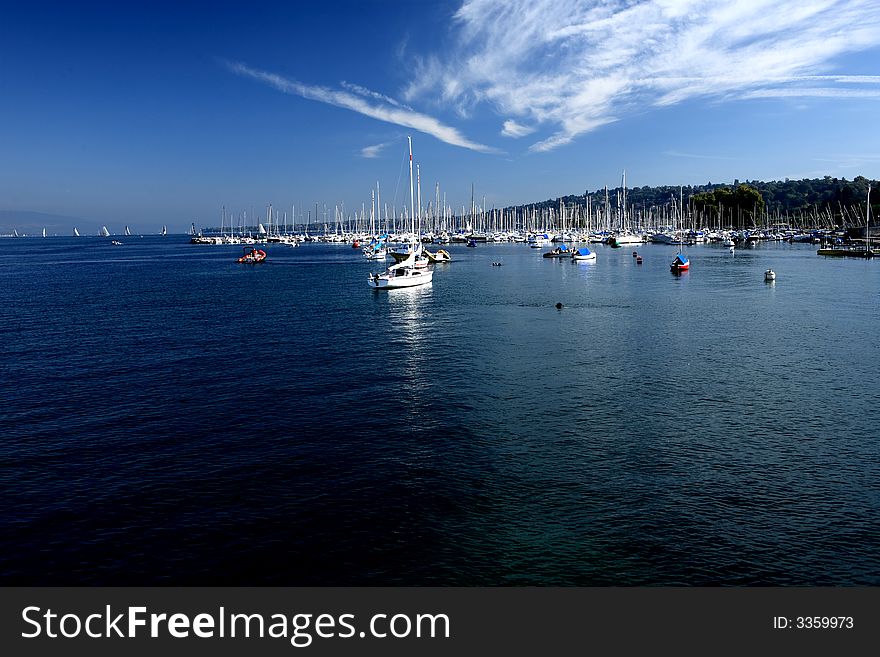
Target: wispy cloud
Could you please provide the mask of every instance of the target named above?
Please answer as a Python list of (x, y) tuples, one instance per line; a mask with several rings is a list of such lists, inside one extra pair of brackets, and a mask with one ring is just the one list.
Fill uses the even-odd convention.
[(754, 98), (791, 98), (804, 97), (827, 98), (880, 98), (880, 86), (876, 89), (843, 89), (835, 87), (796, 87), (794, 88), (782, 88), (758, 89), (744, 93), (741, 98), (745, 99)]
[(849, 153), (825, 158), (813, 158), (813, 161), (825, 163), (831, 163), (834, 167), (842, 169), (856, 169), (861, 170), (868, 166), (875, 167), (880, 161), (880, 155), (872, 154)]
[(880, 4), (875, 0), (600, 0), (465, 0), (453, 18), (457, 43), (444, 51), (451, 54), (421, 60), (417, 80), (403, 94), (409, 103), (430, 92), (465, 115), (475, 107), (486, 102), (508, 119), (502, 134), (516, 137), (518, 125), (537, 126), (550, 135), (531, 145), (530, 151), (548, 151), (570, 142), (578, 136), (634, 113), (702, 97), (729, 100), (791, 96), (855, 98), (880, 98), (880, 76), (834, 75), (833, 63), (842, 55), (880, 46)]
[[(498, 152), (493, 148), (470, 140), (460, 133), (458, 129), (445, 125), (435, 118), (399, 104), (393, 104), (380, 94), (371, 95), (370, 91), (359, 87), (357, 91), (332, 89), (327, 87), (307, 85), (274, 73), (250, 67), (242, 63), (232, 62), (225, 62), (228, 69), (233, 73), (259, 81), (285, 93), (347, 109), (378, 120), (413, 129), (432, 136), (445, 143), (480, 152)], [(366, 96), (363, 91), (369, 92)]]
[(415, 111), (412, 108), (386, 95), (373, 91), (362, 86), (343, 81), (340, 84), (343, 88), (356, 94), (379, 101), (383, 103), (411, 111)]
[(521, 125), (513, 120), (506, 120), (503, 124), (501, 132), (502, 135), (508, 137), (519, 138), (530, 134), (535, 131), (533, 127)]
[(377, 158), (382, 150), (387, 146), (388, 146), (390, 142), (386, 142), (373, 145), (367, 146), (361, 149), (361, 157), (369, 159)]

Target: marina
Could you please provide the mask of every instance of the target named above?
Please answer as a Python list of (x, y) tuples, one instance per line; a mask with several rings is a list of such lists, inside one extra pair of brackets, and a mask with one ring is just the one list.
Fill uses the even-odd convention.
[(551, 585), (877, 585), (880, 560), (876, 547), (880, 369), (870, 348), (876, 332), (880, 271), (875, 260), (818, 258), (813, 243), (767, 241), (741, 245), (733, 255), (721, 242), (682, 247), (693, 266), (675, 276), (669, 270), (680, 244), (641, 243), (636, 251), (591, 243), (594, 259), (545, 258), (525, 241), (444, 244), (452, 262), (429, 264), (433, 284), (378, 293), (363, 282), (388, 264), (369, 260), (349, 243), (265, 244), (266, 261), (257, 268), (238, 265), (242, 245), (194, 246), (187, 235), (152, 235), (114, 247), (98, 236), (9, 239), (0, 258), (5, 360), (16, 372), (0, 381), (4, 418), (2, 507), (9, 547), (0, 562), (6, 584), (216, 584)]
[(722, 637), (727, 652), (860, 654), (876, 641), (871, 621), (880, 602), (880, 221), (880, 139), (875, 126), (880, 95), (880, 3), (852, 0), (746, 3), (729, 0), (453, 0), (446, 2), (270, 2), (262, 3), (11, 3), (0, 21), (0, 86), (6, 99), (0, 124), (0, 579), (12, 622), (0, 650), (10, 656), (87, 645), (92, 653), (232, 651), (403, 654), (581, 652), (643, 655), (669, 643), (680, 654), (702, 654)]

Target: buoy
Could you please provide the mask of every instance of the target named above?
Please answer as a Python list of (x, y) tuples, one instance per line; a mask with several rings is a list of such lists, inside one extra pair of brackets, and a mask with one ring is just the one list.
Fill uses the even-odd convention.
[(766, 281), (764, 282), (775, 281), (776, 278), (776, 274), (772, 269), (768, 269), (765, 273), (764, 279)]
[(731, 253), (735, 253), (735, 248), (734, 246), (730, 246), (729, 248), (729, 252)]
[(563, 304), (560, 302), (559, 301), (556, 305), (556, 307), (558, 310), (563, 308)]
[(633, 257), (636, 258), (638, 257), (638, 255), (637, 251), (633, 251), (632, 254)]
[(637, 264), (642, 264), (643, 260), (644, 259), (640, 256), (637, 256), (636, 260)]

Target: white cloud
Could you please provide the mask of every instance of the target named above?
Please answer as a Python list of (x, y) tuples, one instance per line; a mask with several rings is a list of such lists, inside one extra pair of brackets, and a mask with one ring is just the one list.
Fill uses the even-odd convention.
[(805, 97), (828, 98), (880, 98), (880, 89), (849, 89), (805, 87), (795, 88), (759, 89), (745, 93), (740, 97), (745, 99), (756, 98), (790, 98)]
[(388, 144), (387, 142), (385, 143), (381, 143), (364, 147), (361, 151), (361, 157), (369, 159), (377, 158), (379, 155), (381, 150), (385, 148)]
[(411, 111), (415, 111), (410, 107), (401, 103), (395, 99), (383, 94), (371, 90), (359, 85), (343, 81), (339, 84), (344, 88), (356, 94), (376, 100), (393, 106), (402, 108)]
[(805, 97), (872, 98), (880, 96), (880, 76), (834, 75), (833, 63), (843, 55), (880, 46), (880, 4), (875, 0), (504, 0), (465, 0), (453, 18), (457, 42), (443, 52), (452, 54), (420, 60), (416, 82), (404, 91), (408, 102), (431, 93), (464, 115), (486, 102), (507, 118), (502, 135), (518, 137), (517, 126), (548, 129), (550, 135), (531, 145), (531, 151), (548, 151), (570, 142), (578, 136), (630, 114), (698, 98), (726, 99), (795, 96)]
[(534, 128), (518, 124), (515, 120), (505, 120), (500, 134), (508, 137), (519, 138), (525, 136), (534, 132)]
[(475, 151), (488, 153), (497, 151), (491, 147), (469, 140), (455, 128), (443, 124), (433, 117), (412, 110), (402, 105), (394, 105), (378, 98), (365, 99), (364, 94), (343, 90), (336, 90), (325, 87), (306, 85), (300, 82), (286, 78), (278, 74), (256, 69), (242, 63), (226, 62), (227, 66), (233, 73), (259, 81), (285, 93), (351, 110), (372, 118), (416, 130), (430, 135), (446, 143)]

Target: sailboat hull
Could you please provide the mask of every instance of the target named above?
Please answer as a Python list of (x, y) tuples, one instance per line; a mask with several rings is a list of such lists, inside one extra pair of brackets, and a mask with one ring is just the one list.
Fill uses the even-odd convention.
[(412, 287), (428, 284), (432, 282), (433, 270), (418, 270), (414, 269), (403, 274), (398, 274), (394, 275), (387, 273), (379, 275), (374, 274), (368, 278), (368, 285), (374, 289), (383, 290)]

